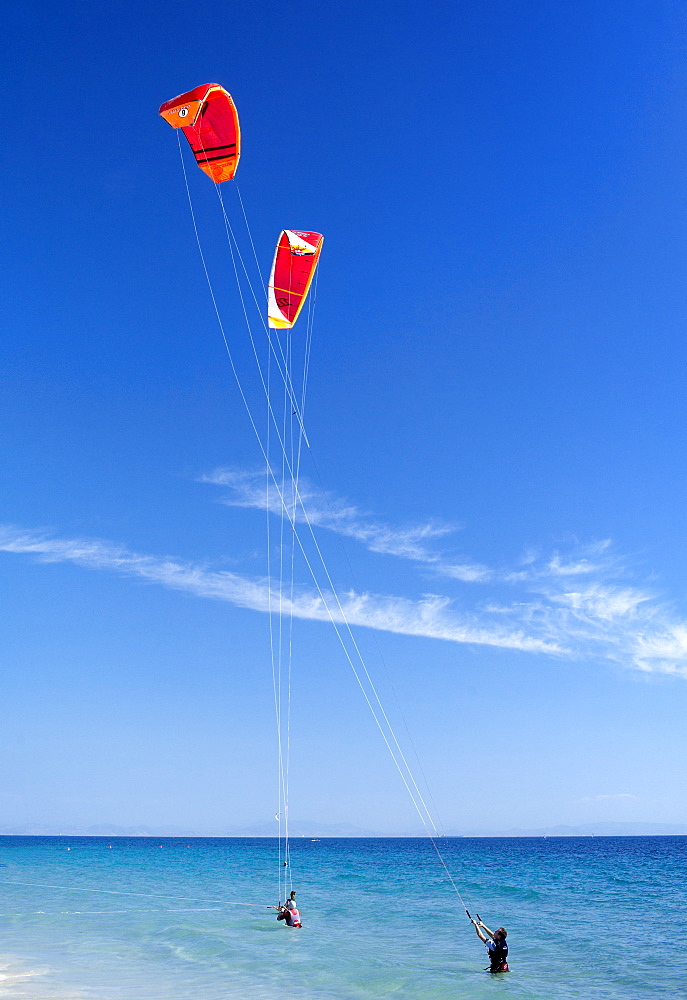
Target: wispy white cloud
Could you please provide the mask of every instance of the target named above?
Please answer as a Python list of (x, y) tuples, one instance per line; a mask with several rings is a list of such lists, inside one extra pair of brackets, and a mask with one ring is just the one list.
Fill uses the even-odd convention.
[[(456, 564), (452, 579), (460, 591), (460, 598), (437, 593), (416, 597), (350, 592), (334, 594), (325, 578), (281, 595), (281, 606), (298, 618), (363, 626), (400, 634), (589, 660), (607, 661), (648, 674), (670, 674), (687, 678), (687, 624), (650, 589), (629, 583), (630, 575), (608, 541), (587, 546), (574, 545), (570, 553), (538, 554), (529, 551), (514, 569), (490, 570), (476, 590), (477, 575)], [(45, 533), (0, 527), (0, 550), (31, 556), (46, 562), (70, 562), (87, 568), (111, 571), (264, 613), (278, 601), (274, 581), (168, 557), (140, 554), (98, 539), (61, 539)], [(380, 551), (416, 552), (423, 538), (438, 538), (444, 530), (428, 527), (424, 536), (419, 528), (403, 543), (403, 532), (390, 533), (387, 547), (380, 541)], [(347, 507), (351, 535), (360, 514)], [(259, 506), (247, 489), (242, 494), (246, 506)], [(418, 561), (423, 568), (431, 562), (427, 553)], [(377, 542), (385, 536), (377, 525)]]
[[(493, 627), (454, 610), (448, 597), (427, 595), (416, 601), (393, 596), (349, 593), (337, 596), (329, 591), (299, 588), (293, 596), (281, 592), (281, 608), (298, 618), (348, 624), (419, 637), (444, 639), (448, 641), (551, 654), (561, 652), (556, 645), (520, 629), (504, 628), (500, 622)], [(87, 568), (113, 571), (207, 598), (223, 600), (240, 607), (266, 612), (278, 602), (279, 594), (265, 579), (245, 577), (229, 571), (217, 571), (199, 564), (190, 564), (171, 558), (142, 555), (97, 539), (60, 539), (38, 532), (28, 532), (4, 525), (0, 530), (0, 551), (33, 556), (45, 562), (70, 562)]]
[[(481, 562), (447, 552), (439, 545), (457, 533), (460, 526), (431, 520), (415, 525), (390, 526), (346, 500), (316, 489), (305, 477), (300, 479), (296, 497), (288, 484), (282, 493), (273, 482), (266, 482), (264, 470), (258, 471), (221, 467), (200, 477), (200, 481), (225, 488), (220, 501), (228, 506), (267, 510), (280, 517), (285, 506), (293, 522), (307, 521), (312, 527), (335, 531), (364, 545), (372, 552), (408, 560), (416, 564), (434, 577), (479, 584), (502, 582), (509, 584), (534, 584), (544, 581), (569, 580), (609, 573), (615, 562), (608, 539), (582, 546), (575, 546), (573, 552), (565, 555), (558, 551), (542, 556), (533, 549), (526, 550), (517, 567), (490, 567)], [(579, 591), (579, 601), (592, 600), (590, 589)]]
[(364, 545), (371, 551), (383, 555), (391, 555), (430, 567), (435, 574), (467, 582), (484, 582), (493, 575), (486, 566), (471, 561), (448, 558), (436, 550), (434, 544), (459, 530), (456, 526), (431, 520), (421, 524), (392, 527), (372, 517), (344, 499), (327, 495), (316, 489), (304, 478), (300, 478), (297, 497), (291, 492), (288, 484), (282, 492), (272, 482), (266, 483), (264, 471), (256, 472), (227, 468), (219, 468), (201, 477), (200, 481), (223, 487), (227, 490), (220, 501), (230, 506), (267, 510), (280, 516), (285, 507), (293, 521), (302, 522), (306, 519), (311, 526), (335, 531)]
[(573, 545), (573, 551), (564, 556), (558, 551), (543, 556), (531, 548), (527, 549), (519, 561), (517, 568), (505, 570), (502, 575), (505, 581), (513, 583), (581, 577), (612, 571), (616, 563), (612, 550), (612, 542), (608, 539), (583, 545)]
[(437, 575), (446, 577), (468, 583), (485, 583), (495, 578), (495, 574), (484, 565), (467, 561), (458, 563), (436, 559), (431, 561), (425, 560), (435, 570)]
[(0, 527), (0, 551), (31, 555), (46, 563), (69, 562), (90, 569), (108, 570), (160, 584), (166, 587), (192, 593), (198, 596), (225, 600), (243, 607), (264, 610), (267, 606), (267, 597), (260, 583), (228, 571), (210, 571), (204, 566), (184, 563), (169, 557), (156, 557), (134, 553), (125, 548), (97, 539), (59, 539), (42, 532), (24, 531), (6, 525)]
[(565, 606), (574, 614), (581, 618), (603, 622), (609, 622), (634, 616), (641, 605), (651, 601), (651, 594), (632, 588), (623, 588), (594, 583), (583, 589), (558, 593), (549, 592), (550, 600)]
[(567, 577), (584, 575), (588, 575), (598, 570), (598, 566), (593, 564), (586, 560), (582, 560), (565, 564), (561, 559), (559, 554), (555, 554), (546, 567), (549, 575)]
[(680, 622), (666, 625), (664, 629), (642, 632), (637, 638), (635, 652), (635, 665), (641, 670), (647, 672), (660, 672), (682, 676), (687, 676), (687, 622)]

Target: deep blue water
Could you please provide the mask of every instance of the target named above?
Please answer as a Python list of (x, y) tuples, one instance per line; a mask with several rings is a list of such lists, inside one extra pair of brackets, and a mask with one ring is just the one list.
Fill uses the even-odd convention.
[(485, 953), (428, 841), (417, 839), (300, 839), (292, 842), (292, 873), (304, 922), (303, 930), (287, 930), (267, 907), (278, 900), (279, 863), (276, 842), (268, 839), (200, 839), (0, 837), (0, 998), (83, 1000), (211, 1000), (215, 998), (259, 1000), (287, 992), (293, 1000), (472, 1000), (512, 998), (608, 1000), (687, 996), (687, 966), (681, 942), (687, 937), (687, 837), (442, 839), (438, 845), (467, 904), (492, 927), (507, 926), (512, 973), (490, 977)]

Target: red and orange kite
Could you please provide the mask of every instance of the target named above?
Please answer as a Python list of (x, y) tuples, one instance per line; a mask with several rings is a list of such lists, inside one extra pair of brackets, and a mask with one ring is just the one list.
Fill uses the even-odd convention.
[(276, 247), (268, 289), (268, 325), (273, 328), (291, 328), (295, 323), (307, 296), (318, 262), (324, 238), (321, 234), (314, 232), (284, 230), (281, 234)]
[(173, 128), (181, 128), (189, 142), (199, 167), (217, 183), (232, 179), (237, 169), (240, 153), (240, 129), (236, 107), (229, 93), (215, 82), (198, 87), (163, 104), (158, 112)]

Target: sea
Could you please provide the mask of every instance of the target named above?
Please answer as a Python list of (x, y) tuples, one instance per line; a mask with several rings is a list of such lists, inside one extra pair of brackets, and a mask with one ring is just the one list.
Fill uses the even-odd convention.
[(247, 838), (4, 837), (0, 838), (0, 1000), (266, 1000), (278, 996), (296, 1000), (570, 1000), (642, 1000), (687, 997), (687, 837), (441, 838), (436, 844), (466, 906), (493, 929), (503, 924), (508, 930), (510, 973), (490, 976), (486, 954), (430, 841), (422, 839), (293, 839), (289, 872), (303, 920), (302, 929), (289, 929), (275, 919), (284, 872), (276, 840)]

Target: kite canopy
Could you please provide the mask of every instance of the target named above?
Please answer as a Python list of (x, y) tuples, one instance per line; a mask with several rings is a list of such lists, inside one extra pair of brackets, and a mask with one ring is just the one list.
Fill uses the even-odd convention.
[(284, 230), (281, 234), (277, 244), (268, 289), (268, 326), (274, 328), (291, 328), (295, 323), (307, 296), (318, 262), (324, 238), (321, 234), (314, 232)]
[(189, 142), (199, 167), (217, 183), (232, 179), (237, 169), (240, 153), (240, 129), (236, 107), (230, 94), (222, 87), (214, 82), (198, 87), (163, 104), (158, 113), (174, 128), (181, 128)]

